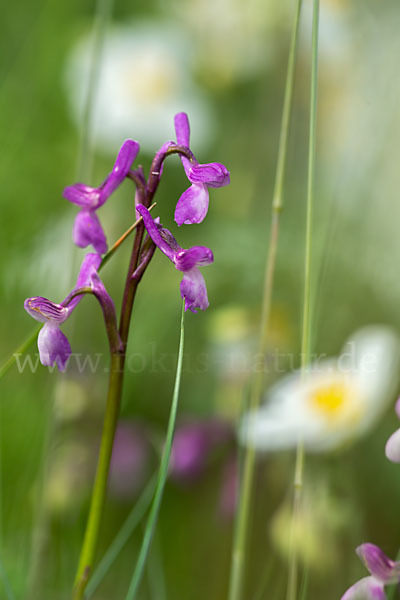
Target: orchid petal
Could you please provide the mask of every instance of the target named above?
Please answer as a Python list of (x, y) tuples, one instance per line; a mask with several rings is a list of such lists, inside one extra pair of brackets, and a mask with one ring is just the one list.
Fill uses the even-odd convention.
[(214, 259), (212, 251), (208, 248), (204, 246), (196, 246), (186, 250), (182, 250), (176, 253), (175, 260), (175, 265), (178, 270), (186, 272), (197, 266), (204, 266), (212, 263)]
[(386, 457), (391, 461), (395, 463), (400, 463), (400, 429), (398, 429), (390, 436), (386, 443), (385, 450)]
[(67, 187), (63, 191), (63, 197), (69, 201), (81, 207), (86, 208), (97, 208), (100, 196), (100, 189), (87, 186), (81, 183), (77, 183)]
[(87, 253), (81, 265), (78, 277), (74, 288), (70, 294), (66, 297), (62, 303), (63, 305), (67, 305), (70, 313), (83, 298), (83, 295), (75, 296), (70, 302), (69, 299), (77, 289), (87, 286), (91, 286), (92, 276), (96, 274), (102, 260), (100, 255), (95, 253)]
[(372, 576), (361, 579), (348, 589), (342, 597), (341, 600), (386, 600), (383, 584)]
[(91, 244), (92, 244), (95, 250), (100, 254), (104, 254), (107, 250), (107, 244), (105, 235), (97, 215), (94, 210), (88, 210), (82, 209), (77, 215), (75, 221), (73, 231), (73, 239), (75, 244), (80, 247), (84, 248)]
[(381, 581), (385, 584), (397, 582), (400, 574), (400, 564), (392, 560), (376, 545), (369, 543), (364, 543), (357, 548), (356, 552), (368, 569), (372, 576)]
[(55, 323), (63, 323), (67, 318), (69, 313), (69, 309), (59, 304), (57, 304), (43, 297), (33, 297), (25, 300), (24, 305), (25, 310), (37, 321), (47, 323), (45, 322), (51, 321)]
[(142, 216), (145, 227), (151, 239), (168, 258), (173, 262), (177, 251), (182, 250), (180, 246), (177, 243), (175, 239), (169, 231), (156, 224), (146, 207), (139, 203), (136, 208), (137, 212)]
[[(182, 112), (175, 115), (174, 122), (176, 135), (177, 139), (177, 143), (184, 146), (189, 147), (190, 141), (190, 128), (189, 121), (188, 117), (186, 113)], [(180, 155), (181, 160), (187, 177), (191, 167), (191, 162), (186, 156)]]
[(197, 312), (196, 308), (200, 308), (202, 310), (206, 310), (209, 305), (206, 286), (204, 279), (198, 268), (194, 267), (190, 271), (186, 271), (180, 285), (181, 296), (185, 299), (185, 311), (188, 309), (195, 313)]
[(174, 218), (176, 222), (179, 226), (183, 224), (190, 224), (201, 223), (207, 214), (209, 202), (209, 195), (207, 185), (199, 183), (201, 184), (192, 184), (181, 196), (176, 206)]
[(38, 346), (41, 364), (45, 366), (52, 366), (56, 363), (59, 370), (64, 372), (69, 357), (71, 353), (70, 345), (66, 336), (62, 333), (57, 324), (51, 322), (47, 322), (40, 331), (38, 337)]
[(214, 187), (216, 188), (228, 185), (230, 182), (230, 174), (226, 167), (220, 163), (209, 163), (207, 164), (202, 164), (192, 165), (188, 174), (188, 178), (191, 183), (203, 183), (210, 187)]
[(100, 254), (94, 253), (89, 253), (85, 255), (85, 256), (80, 268), (79, 274), (75, 285), (75, 289), (88, 285), (90, 285), (91, 278), (93, 273), (97, 272), (102, 260)]
[(139, 143), (133, 140), (128, 139), (123, 144), (120, 149), (112, 171), (102, 186), (99, 201), (97, 208), (103, 204), (115, 190), (124, 180), (132, 165), (140, 149)]

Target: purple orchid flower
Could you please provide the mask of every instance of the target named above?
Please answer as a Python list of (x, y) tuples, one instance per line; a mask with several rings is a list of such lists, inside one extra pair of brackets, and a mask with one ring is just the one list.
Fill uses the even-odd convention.
[[(186, 157), (181, 155), (181, 160), (187, 176), (192, 185), (184, 192), (178, 201), (175, 212), (175, 220), (178, 225), (200, 223), (204, 220), (208, 210), (209, 200), (209, 196), (208, 187), (221, 187), (230, 184), (230, 174), (226, 167), (220, 163), (216, 163), (200, 164), (196, 162), (192, 162)], [(182, 112), (176, 115), (174, 120), (177, 139), (178, 144), (189, 147), (190, 135), (190, 128), (187, 114)]]
[(72, 298), (75, 291), (83, 287), (91, 287), (94, 293), (101, 301), (102, 305), (107, 305), (112, 312), (114, 305), (97, 273), (102, 258), (99, 254), (89, 253), (85, 257), (82, 263), (75, 287), (60, 305), (42, 297), (32, 297), (25, 300), (24, 305), (25, 310), (36, 320), (45, 324), (38, 334), (38, 347), (41, 364), (45, 366), (52, 366), (56, 363), (59, 370), (64, 371), (71, 352), (70, 345), (67, 338), (61, 331), (59, 326), (67, 319), (84, 296), (80, 295)]
[(185, 310), (190, 310), (196, 313), (196, 307), (205, 310), (209, 305), (206, 287), (204, 279), (198, 268), (212, 263), (214, 259), (212, 251), (208, 248), (204, 246), (197, 246), (186, 249), (182, 249), (169, 231), (154, 221), (149, 212), (144, 205), (138, 204), (136, 209), (143, 219), (144, 224), (149, 235), (154, 243), (173, 263), (178, 271), (182, 271), (184, 275), (180, 285), (181, 296), (185, 299)]
[[(391, 435), (387, 441), (385, 449), (385, 453), (387, 458), (391, 461), (396, 463), (400, 463), (400, 427)], [(395, 408), (395, 412), (400, 420), (400, 397), (396, 403)]]
[(376, 545), (370, 543), (366, 543), (359, 546), (356, 550), (357, 553), (364, 563), (371, 575), (362, 579), (357, 582), (346, 591), (341, 600), (386, 600), (386, 596), (384, 590), (385, 585), (394, 584), (400, 582), (400, 562), (394, 561), (387, 557), (383, 551)]
[(105, 235), (96, 212), (123, 181), (129, 172), (130, 168), (138, 153), (139, 149), (139, 145), (136, 141), (130, 140), (126, 140), (121, 147), (111, 173), (99, 187), (95, 188), (79, 183), (66, 187), (63, 192), (63, 197), (73, 203), (82, 207), (75, 220), (73, 231), (73, 239), (75, 244), (80, 247), (84, 248), (91, 244), (99, 254), (104, 254), (107, 250), (107, 244)]

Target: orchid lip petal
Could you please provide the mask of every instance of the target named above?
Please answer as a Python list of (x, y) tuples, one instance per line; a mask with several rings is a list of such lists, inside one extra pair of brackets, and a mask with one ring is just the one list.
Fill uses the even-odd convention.
[(190, 310), (196, 314), (198, 308), (205, 311), (209, 305), (206, 286), (204, 278), (197, 267), (195, 267), (185, 273), (180, 285), (181, 296), (185, 299), (185, 311)]
[(342, 597), (341, 600), (386, 600), (383, 583), (371, 576), (369, 576), (358, 581), (349, 588)]
[(57, 364), (59, 370), (64, 371), (66, 367), (71, 351), (70, 345), (66, 336), (62, 333), (57, 324), (48, 322), (43, 327), (40, 331), (38, 337), (38, 345), (40, 360), (43, 366), (53, 366)]
[(209, 202), (209, 194), (206, 184), (193, 184), (182, 194), (176, 206), (174, 218), (176, 222), (179, 226), (183, 224), (197, 224), (202, 222), (207, 214)]

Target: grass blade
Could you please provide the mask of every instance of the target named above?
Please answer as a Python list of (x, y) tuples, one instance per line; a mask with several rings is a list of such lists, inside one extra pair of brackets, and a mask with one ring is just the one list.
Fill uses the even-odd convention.
[(175, 427), (183, 360), (184, 338), (184, 331), (185, 299), (182, 304), (180, 335), (178, 358), (174, 389), (169, 419), (165, 445), (162, 456), (156, 488), (152, 505), (147, 522), (143, 540), (137, 563), (133, 574), (127, 595), (125, 600), (133, 600), (139, 588), (151, 543), (154, 533), (168, 473), (168, 469)]
[(145, 488), (123, 524), (121, 528), (90, 579), (85, 592), (85, 598), (90, 599), (95, 592), (134, 531), (143, 517), (151, 501), (154, 491), (156, 480), (156, 475), (154, 475)]

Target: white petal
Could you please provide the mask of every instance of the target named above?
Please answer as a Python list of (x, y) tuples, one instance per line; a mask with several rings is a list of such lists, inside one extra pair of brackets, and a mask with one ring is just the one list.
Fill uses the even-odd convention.
[(391, 435), (387, 441), (385, 449), (385, 454), (389, 460), (396, 463), (400, 463), (400, 428)]

